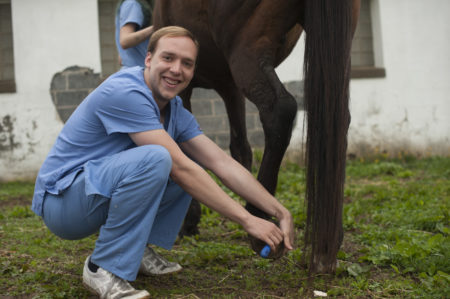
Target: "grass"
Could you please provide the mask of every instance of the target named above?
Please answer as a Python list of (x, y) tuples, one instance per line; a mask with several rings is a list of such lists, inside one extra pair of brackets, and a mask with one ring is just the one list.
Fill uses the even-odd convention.
[[(259, 258), (249, 247), (246, 235), (239, 226), (204, 207), (199, 235), (178, 240), (172, 251), (157, 250), (163, 255), (182, 264), (185, 270), (175, 275), (156, 277), (140, 277), (132, 284), (138, 288), (145, 288), (156, 298), (310, 298), (313, 290), (325, 291), (332, 298), (450, 298), (450, 252), (449, 229), (450, 183), (450, 158), (435, 157), (420, 159), (405, 157), (394, 159), (379, 157), (370, 161), (352, 160), (347, 163), (347, 178), (345, 191), (344, 222), (345, 235), (343, 245), (338, 255), (338, 267), (335, 275), (319, 275), (308, 280), (307, 271), (300, 262), (302, 255), (302, 236), (306, 214), (303, 199), (305, 184), (304, 170), (297, 165), (286, 163), (280, 172), (277, 196), (293, 213), (297, 231), (296, 249), (279, 260), (273, 261)], [(90, 254), (95, 244), (95, 236), (78, 241), (68, 241), (62, 240), (50, 233), (41, 220), (30, 211), (33, 183), (29, 182), (0, 183), (0, 298), (93, 298), (81, 285), (82, 266), (86, 256)]]

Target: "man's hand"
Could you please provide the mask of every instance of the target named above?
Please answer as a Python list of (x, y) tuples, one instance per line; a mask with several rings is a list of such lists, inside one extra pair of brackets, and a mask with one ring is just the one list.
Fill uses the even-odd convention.
[(295, 237), (293, 220), (292, 216), (288, 210), (287, 209), (281, 218), (280, 220), (279, 218), (280, 224), (280, 228), (283, 233), (284, 242), (285, 248), (285, 252), (286, 252), (293, 249), (293, 245)]
[(242, 224), (245, 231), (254, 237), (262, 241), (266, 244), (270, 246), (272, 251), (275, 251), (277, 247), (284, 239), (284, 232), (273, 223), (269, 221), (263, 219), (250, 214), (249, 218), (246, 222)]

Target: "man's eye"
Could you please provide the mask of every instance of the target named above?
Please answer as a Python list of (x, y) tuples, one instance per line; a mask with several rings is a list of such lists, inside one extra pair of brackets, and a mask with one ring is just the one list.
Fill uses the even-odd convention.
[(190, 62), (185, 62), (183, 63), (186, 67), (190, 67), (189, 68), (193, 66), (194, 65)]
[(171, 59), (171, 57), (169, 56), (163, 56), (163, 59), (166, 61), (170, 61)]

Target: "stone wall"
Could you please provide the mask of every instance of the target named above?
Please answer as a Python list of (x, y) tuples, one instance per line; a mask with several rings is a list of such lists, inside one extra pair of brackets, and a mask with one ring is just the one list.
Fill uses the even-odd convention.
[[(100, 74), (93, 73), (92, 69), (84, 67), (72, 66), (54, 75), (51, 84), (50, 92), (60, 118), (62, 122), (66, 122), (72, 113), (85, 97), (103, 81)], [(218, 144), (222, 149), (228, 149), (229, 143), (229, 125), (226, 110), (223, 101), (215, 91), (198, 88), (194, 90), (191, 101), (193, 112), (205, 134)], [(264, 136), (258, 113), (256, 106), (247, 100), (246, 103), (246, 121), (248, 137), (250, 143), (253, 148), (264, 148)], [(286, 87), (296, 99), (300, 110), (303, 108), (303, 86), (301, 82), (295, 81), (284, 84)]]
[(51, 83), (50, 91), (52, 99), (61, 120), (65, 123), (72, 113), (85, 97), (101, 83), (101, 79), (100, 74), (93, 73), (93, 70), (85, 67), (72, 66), (67, 68), (63, 71), (58, 73), (53, 76)]

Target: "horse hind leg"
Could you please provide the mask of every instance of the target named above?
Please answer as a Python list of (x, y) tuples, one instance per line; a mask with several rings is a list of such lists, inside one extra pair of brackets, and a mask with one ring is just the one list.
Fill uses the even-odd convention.
[(255, 103), (259, 111), (260, 120), (264, 131), (265, 139), (265, 147), (260, 169), (258, 175), (258, 179), (261, 183), (271, 194), (275, 194), (280, 166), (287, 148), (290, 142), (293, 126), (297, 111), (297, 104), (295, 99), (285, 88), (279, 79), (272, 67), (265, 67), (261, 73), (263, 76), (259, 76), (258, 81), (252, 84), (248, 97), (251, 101)]
[[(285, 153), (290, 141), (293, 125), (297, 110), (297, 105), (293, 96), (286, 91), (277, 95), (276, 99), (273, 103), (261, 102), (256, 103), (259, 110), (260, 120), (264, 129), (265, 143), (264, 152), (257, 178), (260, 183), (273, 195), (275, 194), (280, 166)], [(247, 208), (252, 214), (264, 218), (268, 218), (263, 212), (248, 203)]]
[[(297, 104), (293, 96), (289, 94), (277, 76), (273, 67), (268, 63), (264, 65), (253, 59), (241, 60), (238, 58), (232, 67), (234, 76), (239, 85), (244, 91), (246, 96), (255, 104), (258, 109), (265, 136), (265, 145), (263, 157), (258, 175), (258, 180), (271, 194), (275, 194), (278, 178), (278, 174), (282, 160), (290, 141), (294, 121), (297, 111)], [(256, 216), (266, 219), (270, 218), (268, 215), (251, 204), (247, 203), (246, 208), (249, 212)], [(264, 245), (261, 241), (250, 237), (252, 247), (257, 253)], [(274, 258), (281, 256), (283, 250), (278, 250), (270, 256)], [(250, 58), (258, 55), (246, 56)], [(242, 72), (243, 68), (247, 72)]]
[[(283, 87), (277, 95), (276, 101), (271, 104), (263, 103), (259, 103), (258, 107), (260, 111), (260, 118), (263, 128), (265, 136), (265, 145), (263, 157), (258, 175), (258, 179), (261, 183), (271, 194), (275, 194), (280, 166), (285, 153), (290, 141), (293, 125), (297, 110), (297, 105), (294, 97), (287, 92)], [(248, 203), (245, 208), (251, 213), (257, 216), (267, 219), (267, 215), (255, 207)], [(252, 246), (257, 252), (265, 245), (262, 241), (256, 239), (250, 238)], [(279, 258), (283, 255), (284, 244), (280, 243), (276, 251), (271, 254), (270, 258)]]

